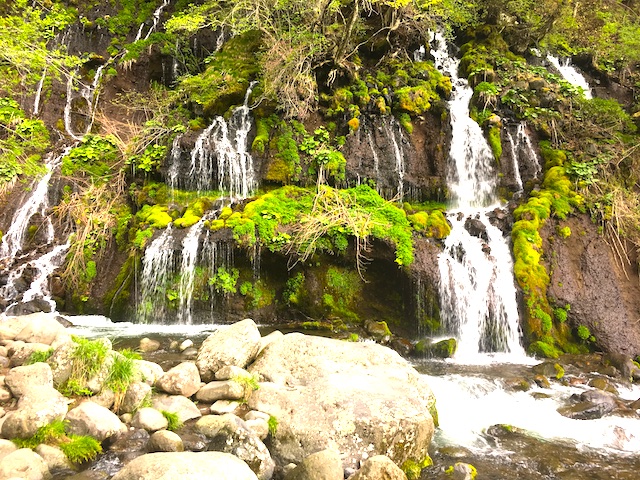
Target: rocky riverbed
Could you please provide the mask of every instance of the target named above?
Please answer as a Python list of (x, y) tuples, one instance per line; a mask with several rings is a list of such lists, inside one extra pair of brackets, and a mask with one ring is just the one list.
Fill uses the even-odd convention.
[[(184, 352), (176, 365), (165, 370), (157, 363), (133, 358), (126, 386), (114, 381), (127, 356), (116, 349), (107, 338), (83, 342), (71, 336), (55, 314), (34, 314), (0, 320), (0, 460), (0, 478), (167, 479), (193, 478), (206, 479), (370, 479), (385, 478), (402, 479), (415, 474), (429, 462), (428, 449), (434, 432), (435, 398), (420, 374), (393, 350), (371, 342), (349, 342), (294, 333), (284, 335), (277, 331), (262, 337), (255, 323), (249, 319), (215, 330), (196, 350), (188, 339), (178, 348)], [(76, 436), (88, 436), (98, 441), (102, 452), (90, 461), (72, 463), (60, 447)], [(88, 344), (105, 353), (96, 366), (80, 362)], [(64, 420), (64, 431), (59, 438), (42, 438), (43, 428)], [(35, 439), (43, 440), (33, 449), (17, 447)], [(143, 349), (157, 348), (153, 341), (140, 343)]]

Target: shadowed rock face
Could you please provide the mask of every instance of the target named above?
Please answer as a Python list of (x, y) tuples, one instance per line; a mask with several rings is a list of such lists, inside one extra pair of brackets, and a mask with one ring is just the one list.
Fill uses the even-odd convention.
[(387, 455), (398, 465), (409, 459), (416, 461), (424, 459), (434, 430), (434, 423), (430, 411), (435, 413), (435, 400), (431, 391), (414, 369), (395, 352), (375, 344), (365, 343), (352, 344), (320, 337), (307, 337), (301, 334), (288, 334), (268, 346), (248, 370), (266, 380), (251, 396), (248, 403), (251, 408), (270, 414), (278, 420), (278, 427), (272, 442), (272, 455), (278, 464), (297, 463), (315, 451), (334, 448), (343, 453), (343, 466), (354, 468), (365, 458), (378, 454)]
[(569, 217), (561, 226), (569, 226), (572, 234), (563, 240), (555, 236), (553, 243), (548, 239), (555, 234), (556, 222), (550, 221), (543, 230), (545, 241), (543, 248), (547, 255), (550, 274), (549, 297), (558, 306), (564, 307), (570, 305), (567, 321), (571, 327), (576, 328), (581, 325), (588, 327), (598, 346), (605, 351), (621, 353), (631, 357), (640, 354), (640, 290), (637, 279), (637, 272), (627, 264), (622, 266), (603, 236), (597, 234), (597, 227), (585, 216)]

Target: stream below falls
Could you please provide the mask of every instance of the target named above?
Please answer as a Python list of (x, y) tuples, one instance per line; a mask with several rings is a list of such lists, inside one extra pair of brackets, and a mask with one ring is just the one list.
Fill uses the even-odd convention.
[[(555, 480), (637, 480), (640, 476), (640, 417), (635, 409), (620, 409), (596, 419), (582, 420), (568, 418), (558, 413), (558, 409), (571, 404), (570, 397), (595, 388), (587, 385), (598, 379), (616, 389), (620, 400), (627, 403), (640, 399), (640, 386), (627, 384), (603, 374), (599, 355), (566, 357), (557, 360), (566, 372), (561, 380), (547, 374), (549, 386), (538, 386), (534, 380), (542, 360), (511, 354), (479, 354), (472, 365), (465, 356), (465, 364), (449, 360), (412, 359), (415, 368), (426, 377), (436, 396), (440, 427), (436, 429), (430, 452), (434, 465), (422, 471), (421, 480), (449, 480), (453, 478), (444, 471), (457, 462), (472, 463), (478, 470), (477, 480)], [(165, 370), (184, 360), (180, 354), (169, 349), (172, 341), (193, 340), (196, 347), (215, 329), (224, 327), (213, 325), (160, 325), (124, 323), (113, 323), (104, 317), (68, 317), (76, 325), (71, 332), (88, 337), (107, 336), (119, 347), (136, 347), (143, 336), (159, 340), (162, 346), (160, 350), (144, 357), (162, 365)]]

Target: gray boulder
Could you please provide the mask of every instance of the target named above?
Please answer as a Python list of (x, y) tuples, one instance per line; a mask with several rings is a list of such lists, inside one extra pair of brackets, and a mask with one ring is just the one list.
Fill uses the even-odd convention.
[(233, 455), (220, 452), (173, 452), (169, 453), (150, 453), (136, 458), (128, 464), (114, 476), (111, 480), (191, 480), (195, 479), (202, 480), (257, 480), (256, 476), (244, 462)]
[(57, 474), (65, 472), (70, 473), (74, 472), (75, 468), (61, 449), (55, 446), (44, 444), (40, 444), (35, 449), (35, 451), (45, 462), (49, 471)]
[(17, 398), (21, 397), (26, 390), (33, 386), (46, 386), (53, 387), (53, 378), (51, 369), (48, 364), (42, 362), (38, 362), (32, 365), (16, 367), (9, 371), (5, 378), (5, 383), (9, 388), (12, 394)]
[(183, 362), (164, 373), (156, 382), (156, 387), (169, 394), (178, 395), (189, 397), (196, 393), (200, 389), (201, 383), (200, 377), (197, 366), (190, 362)]
[(215, 373), (223, 367), (231, 365), (244, 368), (254, 359), (258, 352), (261, 338), (257, 326), (253, 320), (246, 319), (227, 327), (221, 328), (209, 336), (203, 343), (198, 352), (196, 363), (203, 381), (208, 382), (214, 379)]
[(406, 474), (386, 456), (378, 455), (366, 460), (361, 467), (349, 480), (407, 480)]
[(16, 410), (9, 412), (3, 420), (1, 431), (2, 437), (10, 439), (13, 438), (26, 438), (34, 435), (39, 428), (50, 423), (55, 420), (62, 420), (67, 412), (67, 399), (51, 386), (35, 386), (24, 391), (22, 396), (18, 402)]
[(21, 448), (5, 456), (0, 463), (0, 479), (13, 479), (36, 480), (44, 480), (52, 477), (45, 462), (38, 454), (27, 448)]
[(20, 316), (18, 317), (11, 317), (4, 319), (0, 322), (0, 341), (15, 340), (15, 338), (25, 327), (28, 324), (29, 320), (28, 316)]
[(197, 421), (195, 427), (198, 432), (205, 435), (209, 440), (208, 450), (220, 451), (232, 454), (245, 461), (260, 480), (269, 480), (273, 475), (275, 464), (268, 450), (259, 438), (246, 424), (242, 419), (232, 414), (219, 415), (208, 415), (201, 418)]
[(99, 405), (91, 401), (84, 401), (78, 406), (68, 412), (65, 418), (68, 422), (68, 432), (77, 435), (89, 435), (101, 441), (120, 433), (126, 431), (126, 427), (115, 414), (106, 408)]
[(344, 473), (339, 453), (332, 449), (320, 451), (308, 456), (298, 465), (286, 474), (285, 480), (344, 480)]
[(273, 415), (279, 423), (271, 444), (271, 453), (278, 464), (298, 463), (311, 454), (321, 450), (332, 449), (342, 452), (344, 467), (357, 468), (364, 459), (376, 455), (386, 455), (399, 466), (408, 460), (421, 462), (427, 455), (434, 429), (435, 399), (430, 389), (415, 369), (391, 349), (372, 343), (342, 341), (293, 333), (269, 345), (248, 370), (266, 379), (248, 400), (249, 408)]
[(146, 383), (152, 387), (158, 379), (164, 375), (164, 372), (161, 366), (153, 362), (142, 360), (134, 360), (134, 365), (136, 373), (136, 380), (142, 382)]

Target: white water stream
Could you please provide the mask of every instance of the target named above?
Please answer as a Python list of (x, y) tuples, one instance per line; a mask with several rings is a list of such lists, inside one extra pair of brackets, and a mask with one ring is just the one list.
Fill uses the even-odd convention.
[(573, 65), (570, 58), (559, 59), (558, 57), (548, 54), (547, 59), (558, 71), (564, 79), (573, 85), (582, 88), (585, 99), (593, 99), (590, 86), (585, 78)]
[[(100, 65), (96, 70), (92, 83), (89, 85), (79, 81), (78, 90), (76, 91), (74, 74), (69, 74), (67, 81), (67, 96), (64, 111), (64, 121), (65, 129), (68, 135), (75, 140), (82, 140), (83, 137), (90, 132), (94, 121), (95, 111), (98, 101), (98, 89), (105, 65)], [(72, 117), (74, 113), (79, 114), (84, 116), (84, 127), (82, 132), (77, 132)], [(73, 101), (81, 97), (86, 103), (86, 112), (73, 112)]]
[(509, 129), (505, 129), (505, 135), (510, 147), (514, 176), (517, 186), (517, 193), (523, 192), (523, 183), (520, 171), (523, 168), (527, 168), (532, 174), (533, 178), (538, 178), (542, 170), (540, 160), (533, 147), (531, 140), (526, 131), (526, 122), (520, 122), (515, 130), (515, 137)]
[[(449, 54), (446, 42), (440, 34), (434, 34), (432, 52), (436, 67), (452, 79), (453, 91), (449, 104), (452, 132), (450, 163), (447, 180), (451, 196), (451, 206), (447, 216), (452, 226), (451, 234), (445, 239), (445, 249), (439, 257), (441, 317), (444, 330), (458, 339), (456, 358), (469, 360), (483, 352), (503, 352), (523, 357), (524, 351), (520, 343), (519, 320), (513, 272), (513, 263), (508, 241), (500, 230), (488, 221), (487, 214), (500, 206), (495, 193), (496, 177), (493, 155), (478, 124), (469, 117), (469, 105), (473, 92), (465, 79), (458, 77), (459, 60)], [(470, 223), (475, 225), (475, 236), (466, 228)]]

